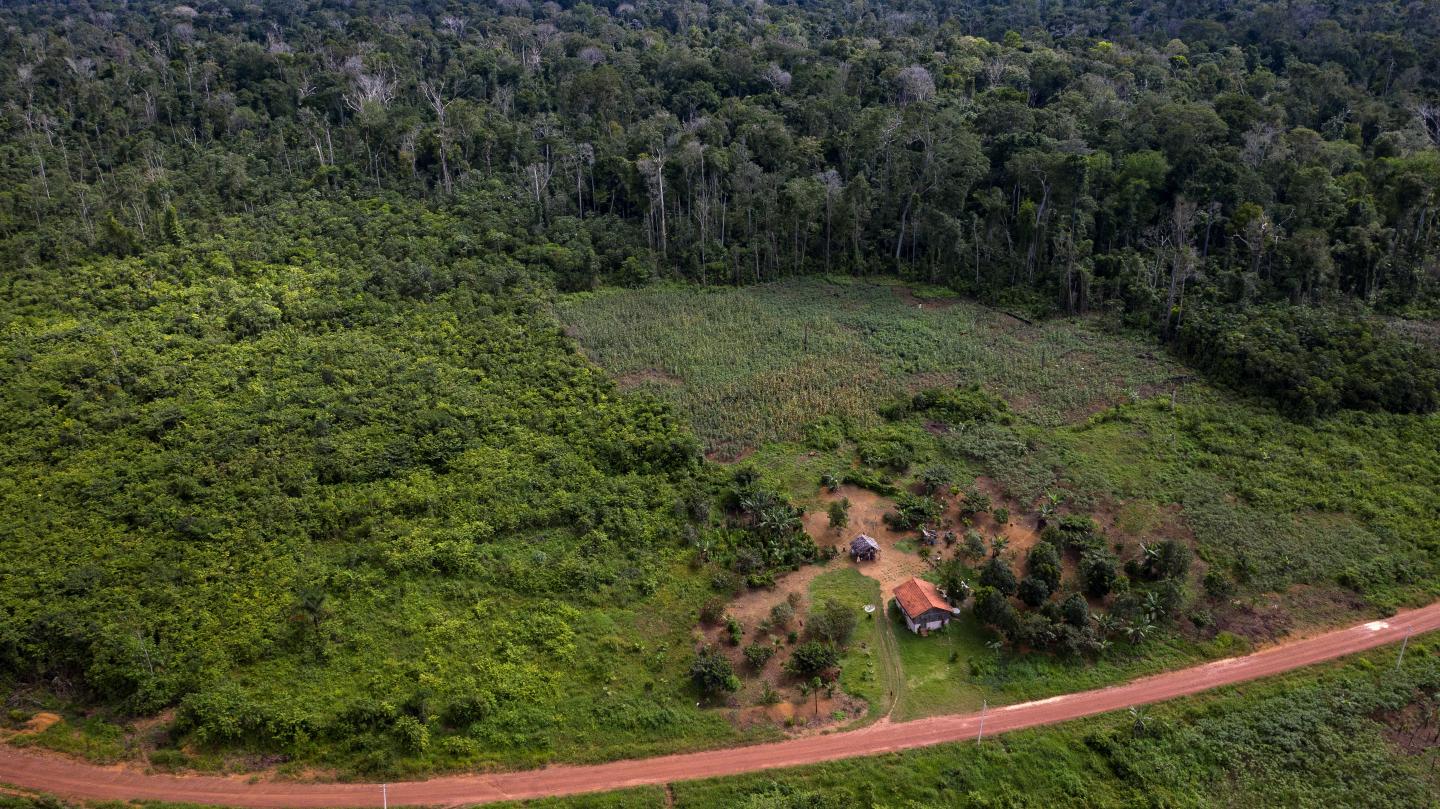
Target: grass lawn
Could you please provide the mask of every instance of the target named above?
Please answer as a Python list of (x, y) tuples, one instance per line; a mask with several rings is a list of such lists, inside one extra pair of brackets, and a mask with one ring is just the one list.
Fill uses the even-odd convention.
[(870, 718), (883, 715), (889, 702), (888, 695), (893, 691), (896, 672), (892, 658), (886, 654), (888, 648), (878, 608), (881, 596), (878, 582), (865, 576), (852, 567), (844, 567), (822, 573), (810, 583), (811, 604), (819, 604), (832, 599), (859, 610), (868, 604), (877, 605), (874, 613), (861, 613), (854, 639), (842, 659), (841, 686), (846, 693), (863, 698), (870, 704)]
[(1017, 654), (1008, 650), (999, 651), (987, 645), (998, 636), (978, 624), (968, 609), (944, 630), (922, 637), (908, 630), (897, 610), (892, 607), (888, 622), (897, 641), (905, 679), (902, 696), (892, 716), (897, 722), (946, 713), (978, 711), (985, 700), (991, 705), (1009, 704), (1107, 685), (1194, 663), (1199, 659), (1244, 654), (1245, 646), (1230, 635), (1205, 643), (1187, 642), (1176, 636), (1157, 635), (1135, 650), (1117, 643), (1103, 658), (1068, 661), (1044, 654)]

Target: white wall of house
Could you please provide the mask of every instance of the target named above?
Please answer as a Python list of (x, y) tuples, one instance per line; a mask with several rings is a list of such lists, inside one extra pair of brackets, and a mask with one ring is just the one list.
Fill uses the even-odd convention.
[(917, 633), (923, 630), (931, 631), (943, 628), (947, 620), (938, 618), (928, 619), (923, 622), (918, 623), (902, 612), (907, 626), (912, 632)]

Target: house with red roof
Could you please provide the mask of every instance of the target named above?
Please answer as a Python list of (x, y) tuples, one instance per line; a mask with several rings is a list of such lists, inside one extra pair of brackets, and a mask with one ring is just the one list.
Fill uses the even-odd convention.
[(926, 634), (932, 630), (944, 628), (961, 610), (952, 607), (933, 583), (919, 578), (911, 578), (894, 588), (893, 594), (910, 630), (918, 634)]

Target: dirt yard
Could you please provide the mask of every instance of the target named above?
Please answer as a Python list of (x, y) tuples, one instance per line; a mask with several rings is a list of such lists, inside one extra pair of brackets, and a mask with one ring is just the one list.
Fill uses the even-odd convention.
[[(810, 585), (818, 576), (839, 566), (851, 566), (880, 584), (883, 603), (875, 606), (886, 609), (896, 585), (930, 570), (933, 563), (919, 554), (919, 531), (894, 531), (883, 519), (895, 507), (892, 499), (858, 486), (845, 485), (833, 492), (821, 490), (803, 517), (804, 528), (820, 548), (834, 547), (839, 554), (828, 564), (808, 565), (779, 577), (773, 587), (747, 590), (726, 605), (726, 614), (742, 624), (745, 635), (739, 646), (731, 646), (724, 624), (703, 628), (704, 640), (730, 657), (737, 670), (748, 674), (745, 689), (731, 697), (732, 718), (741, 728), (761, 722), (795, 725), (794, 731), (834, 725), (833, 710), (855, 715), (853, 698), (837, 695), (837, 700), (850, 700), (828, 709), (822, 702), (820, 717), (798, 715), (798, 696), (793, 687), (782, 687), (789, 679), (782, 666), (789, 647), (783, 642), (790, 630), (803, 634), (805, 619), (810, 609)], [(939, 529), (960, 534), (973, 526), (990, 542), (1003, 533), (1010, 541), (1004, 556), (1016, 565), (1039, 539), (1038, 515), (1005, 495), (997, 481), (984, 477), (956, 487), (944, 497)], [(973, 487), (989, 495), (995, 508), (1006, 507), (1011, 513), (1005, 525), (998, 525), (991, 512), (973, 516), (967, 525), (959, 510), (964, 492)], [(774, 657), (756, 671), (743, 659), (743, 646), (765, 639), (781, 641)], [(878, 560), (853, 562), (848, 557), (849, 542), (861, 533), (873, 537), (881, 547)], [(788, 601), (795, 605), (795, 618), (788, 627), (776, 628), (763, 636), (756, 632), (778, 604)], [(850, 501), (848, 525), (842, 530), (831, 529), (826, 506), (842, 499)], [(755, 705), (767, 682), (784, 693), (781, 702), (768, 708)], [(956, 552), (942, 542), (932, 549), (931, 557), (938, 560)]]

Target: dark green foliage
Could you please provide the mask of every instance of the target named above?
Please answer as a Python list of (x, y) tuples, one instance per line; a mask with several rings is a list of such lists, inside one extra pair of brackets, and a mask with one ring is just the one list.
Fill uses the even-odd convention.
[(711, 696), (724, 692), (732, 692), (739, 689), (740, 683), (729, 661), (722, 653), (710, 647), (706, 647), (697, 652), (690, 668), (690, 676), (695, 685), (703, 694)]
[(726, 600), (719, 598), (713, 598), (707, 600), (701, 607), (699, 617), (701, 623), (713, 625), (721, 622), (725, 618)]
[(983, 624), (994, 627), (1007, 636), (1014, 632), (1019, 623), (1019, 615), (1004, 593), (992, 587), (983, 586), (976, 591), (974, 598), (974, 615)]
[(727, 616), (726, 621), (726, 634), (728, 641), (731, 646), (738, 646), (742, 639), (744, 634), (743, 627), (737, 619)]
[(776, 652), (775, 646), (771, 643), (761, 640), (746, 646), (743, 653), (747, 661), (754, 670), (761, 670)]
[(1194, 553), (1184, 544), (1176, 540), (1168, 539), (1157, 544), (1142, 546), (1142, 554), (1139, 567), (1143, 576), (1152, 580), (1179, 579), (1187, 575)]
[(1103, 597), (1113, 590), (1120, 575), (1118, 562), (1114, 555), (1105, 549), (1092, 549), (1083, 555), (1079, 565), (1080, 578), (1086, 593), (1093, 597)]
[(1351, 314), (1299, 307), (1261, 307), (1245, 309), (1207, 309), (1184, 321), (1176, 345), (1188, 359), (1224, 383), (1274, 398), (1289, 412), (1306, 419), (1326, 415), (1341, 409), (1380, 410), (1401, 413), (1431, 412), (1440, 404), (1440, 355), (1386, 332), (1382, 326)]
[(983, 557), (986, 553), (986, 548), (983, 536), (977, 530), (971, 529), (965, 532), (963, 543), (963, 552), (968, 559), (977, 560)]
[(960, 606), (968, 595), (971, 588), (970, 579), (973, 572), (957, 558), (951, 558), (940, 563), (936, 570), (938, 575), (937, 582), (937, 587), (944, 592), (953, 605)]
[(886, 409), (883, 414), (893, 419), (909, 413), (917, 413), (942, 422), (953, 424), (961, 424), (969, 422), (996, 422), (1007, 425), (1011, 420), (1008, 404), (975, 385), (965, 388), (943, 389), (928, 389), (917, 394), (905, 405)]
[(1049, 591), (1053, 592), (1059, 589), (1062, 571), (1060, 558), (1054, 546), (1047, 542), (1041, 542), (1034, 545), (1027, 554), (1026, 570), (1029, 576), (1036, 578), (1043, 582)]
[(820, 640), (810, 640), (796, 646), (785, 664), (786, 670), (797, 676), (807, 677), (827, 675), (833, 672), (840, 660), (840, 652), (834, 645)]
[(770, 619), (771, 625), (777, 628), (784, 628), (789, 626), (794, 617), (794, 607), (787, 601), (782, 601), (773, 606), (770, 612)]
[(1103, 547), (1103, 538), (1100, 533), (1099, 528), (1091, 518), (1077, 515), (1067, 515), (1047, 525), (1042, 531), (1042, 539), (1054, 546), (1058, 550), (1078, 553), (1097, 548)]
[(820, 551), (803, 528), (802, 511), (779, 494), (762, 486), (750, 476), (741, 473), (727, 499), (735, 515), (739, 530), (726, 532), (722, 546), (715, 550), (716, 559), (731, 565), (737, 573), (753, 577), (779, 570), (789, 570), (816, 559)]
[(845, 437), (845, 427), (839, 419), (832, 417), (828, 417), (806, 425), (804, 429), (805, 442), (807, 446), (819, 450), (831, 450), (840, 446)]
[(1050, 585), (1043, 579), (1033, 576), (1027, 576), (1019, 583), (1017, 595), (1028, 607), (1037, 608), (1046, 602), (1052, 592)]
[(973, 515), (990, 511), (992, 504), (991, 499), (987, 493), (977, 489), (971, 489), (966, 491), (961, 501), (960, 508), (962, 514)]
[(885, 522), (896, 530), (913, 530), (934, 522), (940, 517), (941, 509), (939, 502), (929, 497), (917, 495), (907, 492), (901, 492), (895, 499), (896, 511), (885, 514)]
[(1078, 628), (1088, 627), (1090, 614), (1088, 605), (1084, 597), (1078, 593), (1073, 593), (1061, 603), (1061, 613), (1064, 621), (1071, 626)]
[(1223, 571), (1212, 568), (1206, 574), (1203, 579), (1203, 586), (1207, 595), (1215, 600), (1223, 600), (1233, 596), (1235, 589), (1235, 584)]
[(991, 557), (981, 569), (979, 581), (982, 586), (994, 589), (1007, 596), (1014, 595), (1018, 587), (1016, 576), (1008, 563), (999, 557)]
[(842, 650), (849, 643), (858, 621), (856, 609), (829, 598), (817, 607), (812, 609), (807, 619), (805, 627), (807, 636), (821, 640)]
[[(11, 681), (67, 682), (78, 701), (142, 713), (178, 705), (181, 730), (201, 742), (297, 751), (310, 740), (339, 738), (358, 693), (403, 706), (426, 679), (440, 684), (430, 698), (440, 707), (469, 696), (549, 718), (522, 734), (489, 743), (499, 757), (549, 746), (557, 714), (594, 727), (594, 720), (559, 707), (562, 693), (587, 693), (594, 676), (570, 664), (581, 652), (639, 669), (649, 660), (678, 676), (685, 664), (675, 655), (598, 649), (628, 629), (666, 582), (685, 516), (674, 508), (698, 465), (697, 446), (664, 408), (642, 397), (618, 398), (604, 375), (576, 354), (544, 307), (544, 288), (501, 249), (472, 256), (475, 232), (503, 226), (506, 202), (471, 197), (489, 212), (465, 221), (394, 201), (311, 202), (270, 207), (261, 229), (164, 246), (137, 258), (79, 262), (62, 273), (30, 271), (12, 277), (3, 305), (11, 329), (3, 349), (1, 509), (14, 529), (0, 539), (9, 574), (0, 579), (0, 667)], [(393, 734), (365, 731), (331, 761), (351, 767), (368, 751), (420, 759), (425, 735), (408, 725)], [(363, 665), (377, 655), (415, 661), (407, 670)], [(633, 677), (621, 691), (640, 696), (645, 677)], [(699, 599), (666, 600), (692, 614)], [(516, 715), (471, 721), (496, 722), (521, 727)], [(363, 688), (348, 678), (360, 669), (371, 672)], [(662, 628), (651, 644), (681, 640)]]
[(906, 430), (894, 425), (885, 425), (865, 432), (857, 436), (855, 441), (857, 454), (863, 464), (873, 467), (882, 468), (897, 472), (904, 472), (913, 461), (919, 449), (917, 437)]
[(954, 475), (952, 470), (943, 466), (929, 467), (921, 473), (920, 480), (925, 489), (926, 494), (934, 495), (940, 492), (953, 482)]

